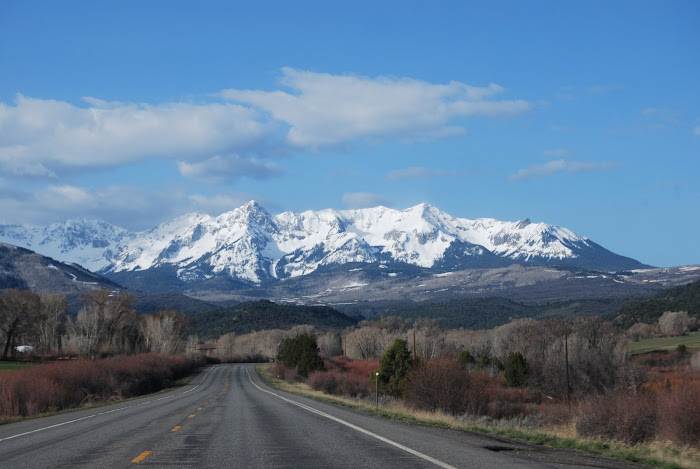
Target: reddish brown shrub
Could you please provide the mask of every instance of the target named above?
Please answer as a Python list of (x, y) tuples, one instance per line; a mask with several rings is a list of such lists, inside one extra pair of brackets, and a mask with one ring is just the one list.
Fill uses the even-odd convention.
[(41, 365), (26, 369), (2, 374), (4, 378), (0, 382), (0, 417), (30, 416), (44, 412), (79, 406), (85, 402), (102, 401), (123, 397), (130, 397), (156, 391), (173, 384), (174, 381), (186, 375), (200, 365), (200, 361), (193, 361), (180, 356), (153, 354), (145, 354), (96, 361), (84, 360), (71, 360)]
[(695, 446), (700, 444), (700, 383), (687, 383), (686, 387), (672, 391), (660, 393), (658, 397), (658, 439), (665, 441), (671, 441), (678, 444)]
[(657, 433), (657, 408), (655, 396), (649, 393), (635, 396), (622, 395), (600, 396), (590, 398), (583, 402), (580, 408), (580, 413), (576, 426), (577, 432), (583, 436), (613, 439), (633, 444), (653, 440)]
[(320, 390), (329, 394), (343, 395), (353, 397), (363, 397), (375, 393), (374, 374), (378, 369), (379, 365), (377, 360), (358, 360), (354, 361), (343, 357), (335, 357), (333, 358), (324, 360), (326, 371), (318, 371), (311, 374), (307, 382), (314, 390)]
[(428, 410), (438, 410), (457, 415), (467, 413), (478, 415), (483, 415), (487, 413), (488, 406), (487, 389), (488, 378), (484, 375), (477, 373), (470, 374), (454, 359), (439, 359), (421, 363), (409, 376), (405, 386), (404, 393), (406, 401), (418, 408)]
[(577, 411), (574, 407), (570, 406), (565, 402), (543, 402), (538, 408), (537, 413), (541, 415), (546, 423), (555, 425), (569, 423), (572, 419)]
[(280, 362), (275, 362), (271, 368), (271, 374), (279, 379), (290, 381), (295, 381), (297, 378), (296, 368), (292, 368), (286, 367)]
[(337, 394), (338, 388), (338, 372), (334, 371), (315, 371), (309, 375), (307, 382), (313, 389), (329, 394)]

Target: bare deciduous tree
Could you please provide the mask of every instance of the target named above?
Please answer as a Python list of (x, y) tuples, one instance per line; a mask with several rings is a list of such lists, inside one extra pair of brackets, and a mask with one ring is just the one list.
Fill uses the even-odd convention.
[(344, 335), (347, 346), (347, 354), (349, 358), (368, 359), (378, 359), (383, 351), (382, 344), (381, 329), (370, 325), (364, 325), (359, 328), (348, 331)]
[(235, 352), (235, 341), (236, 335), (234, 332), (230, 332), (219, 337), (217, 341), (217, 350), (218, 354), (226, 356), (232, 356)]
[(40, 296), (40, 312), (36, 328), (38, 339), (35, 346), (41, 355), (50, 354), (52, 350), (61, 351), (61, 337), (65, 329), (64, 318), (67, 307), (67, 302), (65, 296), (53, 294), (45, 294)]
[(634, 324), (628, 329), (627, 334), (631, 341), (638, 341), (643, 339), (647, 339), (653, 337), (656, 327), (652, 325), (639, 322)]
[(74, 321), (69, 321), (68, 328), (72, 340), (82, 355), (94, 357), (98, 353), (110, 354), (115, 353), (129, 353), (137, 351), (142, 338), (139, 326), (139, 320), (131, 304), (134, 298), (126, 294), (118, 294), (105, 290), (95, 290), (83, 295), (84, 305), (79, 311)]
[(4, 290), (0, 295), (0, 331), (4, 332), (5, 340), (5, 344), (1, 358), (6, 360), (11, 349), (13, 356), (17, 341), (24, 334), (28, 333), (34, 326), (40, 310), (40, 299), (38, 295), (28, 290), (20, 290), (15, 288)]
[[(444, 330), (438, 321), (433, 319), (421, 318), (415, 322), (415, 338), (416, 356), (428, 360), (435, 359), (444, 355), (446, 347), (446, 335)], [(412, 348), (412, 339), (410, 336), (409, 347)]]
[(322, 356), (329, 357), (337, 356), (342, 354), (341, 341), (340, 335), (331, 331), (329, 331), (324, 333), (320, 334), (316, 337), (318, 347)]
[(153, 314), (144, 316), (141, 322), (141, 328), (146, 344), (147, 349), (154, 352), (172, 354), (181, 351), (185, 337), (191, 328), (191, 322), (188, 317), (182, 313), (175, 310), (166, 310)]
[(687, 311), (682, 311), (676, 312), (666, 311), (659, 319), (659, 327), (662, 333), (679, 336), (687, 333), (690, 320)]

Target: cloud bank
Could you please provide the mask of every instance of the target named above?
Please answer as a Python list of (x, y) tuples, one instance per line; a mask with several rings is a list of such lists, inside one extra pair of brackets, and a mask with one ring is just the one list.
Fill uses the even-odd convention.
[(454, 81), (444, 84), (435, 84), (409, 78), (369, 77), (330, 74), (283, 68), (281, 72), (280, 89), (271, 91), (228, 89), (218, 93), (207, 102), (132, 103), (103, 101), (89, 96), (78, 105), (63, 101), (17, 96), (13, 104), (0, 103), (0, 171), (14, 177), (30, 179), (57, 179), (77, 171), (109, 169), (153, 158), (173, 160), (183, 176), (206, 182), (226, 182), (242, 177), (265, 178), (281, 175), (282, 169), (266, 160), (301, 151), (320, 151), (324, 148), (363, 142), (380, 142), (386, 139), (412, 140), (447, 137), (466, 133), (460, 120), (471, 117), (488, 118), (505, 118), (518, 115), (531, 109), (530, 103), (524, 100), (498, 99), (506, 90), (497, 84), (477, 87)]
[(531, 105), (523, 100), (496, 100), (491, 98), (506, 91), (496, 83), (485, 87), (475, 87), (454, 81), (447, 84), (434, 84), (406, 78), (371, 78), (346, 75), (334, 75), (283, 68), (281, 83), (292, 91), (225, 90), (220, 94), (224, 98), (260, 109), (271, 114), (274, 119), (288, 125), (287, 143), (301, 147), (315, 147), (339, 144), (363, 139), (395, 137), (404, 138), (448, 136), (463, 132), (463, 128), (450, 124), (454, 119), (471, 116), (494, 117), (509, 117), (528, 111)]

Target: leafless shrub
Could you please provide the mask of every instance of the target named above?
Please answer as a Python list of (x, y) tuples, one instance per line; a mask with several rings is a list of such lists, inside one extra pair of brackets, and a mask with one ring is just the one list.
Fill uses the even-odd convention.
[(486, 383), (483, 376), (470, 374), (460, 366), (455, 359), (439, 359), (423, 363), (410, 374), (405, 386), (405, 395), (408, 402), (418, 408), (428, 410), (440, 410), (457, 415), (467, 413), (482, 415), (488, 411), (488, 401), (486, 389)]
[(635, 444), (652, 440), (656, 437), (658, 420), (655, 395), (645, 394), (636, 396), (620, 395), (598, 396), (590, 398), (583, 402), (576, 425), (576, 430), (580, 435), (588, 437), (600, 437), (622, 441), (626, 443)]
[(697, 446), (700, 442), (700, 385), (696, 383), (688, 383), (678, 389), (660, 394), (658, 401), (658, 438), (663, 441), (670, 441), (682, 445)]
[(694, 352), (690, 359), (690, 366), (693, 371), (699, 372), (700, 370), (700, 352)]
[(340, 335), (331, 331), (329, 331), (324, 333), (318, 334), (316, 338), (318, 346), (320, 350), (321, 355), (325, 357), (332, 357), (337, 356), (342, 354), (343, 352), (341, 345), (341, 339)]
[(39, 413), (75, 407), (92, 402), (103, 402), (115, 398), (130, 397), (159, 390), (170, 385), (176, 380), (194, 370), (200, 363), (180, 356), (153, 354), (144, 354), (103, 360), (73, 360), (40, 365), (27, 369), (4, 373), (0, 385), (0, 417), (32, 416)]
[(638, 341), (643, 339), (647, 339), (652, 337), (657, 328), (652, 325), (639, 322), (631, 326), (627, 331), (627, 335), (631, 341)]
[(659, 319), (659, 328), (662, 333), (678, 336), (686, 334), (689, 329), (690, 320), (687, 311), (673, 312), (667, 310)]

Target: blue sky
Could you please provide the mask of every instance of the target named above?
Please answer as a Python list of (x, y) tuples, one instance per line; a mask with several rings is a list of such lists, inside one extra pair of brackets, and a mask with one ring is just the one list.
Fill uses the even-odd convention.
[(165, 1), (0, 2), (0, 222), (42, 225), (82, 216), (95, 217), (138, 231), (194, 210), (217, 215), (255, 198), (272, 213), (329, 208), (354, 208), (384, 205), (402, 209), (426, 201), (453, 215), (468, 218), (488, 217), (514, 221), (524, 218), (566, 227), (616, 252), (656, 266), (700, 264), (700, 95), (700, 2), (598, 2), (404, 1), (223, 1), (189, 2)]

